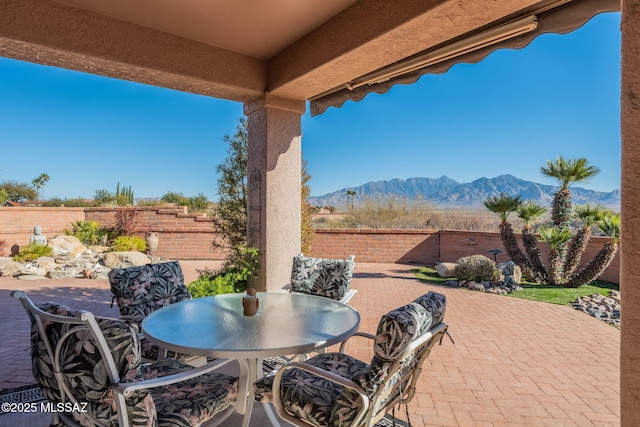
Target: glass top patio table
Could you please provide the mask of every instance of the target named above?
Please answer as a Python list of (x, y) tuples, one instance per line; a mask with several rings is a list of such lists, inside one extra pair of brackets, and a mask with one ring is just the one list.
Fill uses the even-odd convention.
[[(360, 315), (355, 309), (343, 303), (325, 297), (284, 293), (258, 293), (259, 309), (255, 316), (244, 316), (242, 304), (244, 293), (220, 295), (187, 300), (164, 307), (146, 316), (142, 323), (143, 333), (149, 341), (166, 349), (192, 355), (238, 360), (240, 368), (240, 376), (236, 412), (244, 415), (242, 426), (249, 427), (253, 405), (253, 383), (262, 376), (262, 359), (266, 357), (305, 354), (344, 341), (357, 331), (360, 321)], [(280, 425), (266, 402), (265, 411), (273, 427)]]
[(257, 293), (260, 304), (258, 313), (254, 316), (243, 316), (242, 293), (191, 299), (164, 307), (148, 315), (142, 323), (143, 334), (152, 342), (168, 349), (188, 354), (223, 358), (250, 359), (310, 352), (342, 341), (354, 334), (359, 327), (360, 315), (355, 309), (345, 304), (324, 297), (301, 294), (279, 293)]

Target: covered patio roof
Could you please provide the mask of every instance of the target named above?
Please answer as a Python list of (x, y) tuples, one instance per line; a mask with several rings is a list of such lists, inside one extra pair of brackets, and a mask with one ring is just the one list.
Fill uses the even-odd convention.
[[(413, 82), (424, 72), (444, 72), (456, 62), (477, 62), (498, 47), (524, 47), (537, 35), (546, 32), (568, 32), (580, 26), (597, 13), (619, 10), (620, 0), (509, 0), (501, 1), (407, 0), (392, 2), (381, 0), (279, 0), (215, 1), (148, 0), (132, 2), (125, 0), (3, 0), (0, 4), (0, 55), (25, 60), (243, 102), (251, 101), (267, 92), (278, 97), (299, 100), (312, 100), (312, 114), (319, 114), (329, 106), (338, 106), (348, 99), (359, 100), (371, 91), (383, 93), (393, 84)], [(385, 78), (390, 67), (402, 70)], [(406, 60), (411, 60), (415, 67), (406, 69)]]

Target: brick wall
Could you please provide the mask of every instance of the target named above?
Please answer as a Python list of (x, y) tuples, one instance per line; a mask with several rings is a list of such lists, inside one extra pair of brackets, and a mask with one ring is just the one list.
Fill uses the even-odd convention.
[[(135, 222), (139, 234), (143, 235), (147, 232), (157, 232), (159, 236), (158, 250), (154, 254), (161, 257), (195, 260), (210, 260), (225, 259), (225, 251), (213, 247), (212, 243), (217, 236), (214, 233), (211, 219), (204, 214), (189, 214), (186, 207), (138, 207)], [(86, 220), (96, 221), (106, 228), (115, 225), (117, 208), (86, 208)]]
[(48, 238), (64, 233), (65, 228), (69, 227), (72, 222), (85, 219), (84, 208), (57, 208), (35, 207), (0, 207), (0, 240), (5, 240), (5, 255), (7, 255), (13, 250), (16, 254), (21, 246), (28, 244), (32, 235), (34, 234), (33, 229), (38, 224), (42, 227), (44, 235)]
[[(417, 230), (377, 230), (355, 229), (317, 229), (313, 246), (314, 255), (332, 258), (343, 258), (352, 254), (356, 256), (356, 262), (385, 262), (412, 263), (432, 265), (438, 262), (454, 262), (464, 256), (481, 254), (494, 258), (488, 251), (492, 249), (499, 249), (504, 252), (497, 255), (497, 263), (510, 260), (504, 250), (499, 233), (486, 232)], [(619, 283), (620, 255), (616, 255), (612, 263), (605, 271), (601, 278), (608, 281)], [(603, 237), (592, 237), (589, 245), (582, 259), (589, 262), (608, 239)], [(543, 261), (547, 260), (548, 252), (543, 244), (540, 249)]]
[[(488, 252), (491, 248), (503, 250), (497, 257), (498, 262), (508, 261), (498, 233), (482, 232), (419, 230), (324, 229), (317, 229), (312, 251), (317, 256), (332, 258), (345, 258), (351, 255), (356, 255), (356, 262), (369, 262), (412, 263), (428, 265), (446, 261), (453, 262), (465, 255), (482, 254), (492, 257)], [(217, 237), (213, 231), (211, 219), (201, 214), (188, 214), (185, 207), (138, 207), (137, 221), (139, 233), (157, 232), (159, 236), (158, 256), (175, 259), (208, 260), (225, 260), (224, 251), (213, 248), (212, 243)], [(14, 245), (19, 246), (28, 243), (36, 224), (40, 224), (44, 235), (49, 239), (61, 233), (74, 222), (80, 220), (93, 220), (104, 226), (114, 225), (116, 208), (51, 208), (29, 207), (0, 207), (0, 240), (6, 240), (6, 254)], [(591, 241), (583, 259), (589, 261), (608, 239), (596, 236)], [(603, 279), (619, 283), (619, 255), (603, 275)], [(541, 244), (542, 258), (546, 261), (547, 253)]]
[(433, 264), (439, 261), (440, 240), (438, 231), (432, 230), (389, 230), (367, 229), (317, 229), (313, 244), (313, 251), (315, 255), (330, 258), (345, 258), (351, 255), (356, 255), (356, 261), (363, 262), (410, 263)]

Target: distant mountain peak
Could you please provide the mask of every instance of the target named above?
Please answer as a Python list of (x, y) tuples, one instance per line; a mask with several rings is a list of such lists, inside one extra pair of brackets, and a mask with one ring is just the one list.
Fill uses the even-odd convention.
[[(440, 178), (413, 177), (405, 179), (395, 178), (388, 180), (375, 181), (369, 182), (357, 187), (345, 188), (318, 197), (309, 197), (309, 202), (316, 206), (346, 206), (348, 202), (347, 190), (356, 191), (356, 200), (364, 198), (373, 199), (392, 196), (413, 200), (420, 199), (431, 203), (436, 206), (449, 207), (480, 207), (486, 199), (504, 193), (508, 195), (521, 195), (523, 200), (532, 200), (544, 205), (549, 205), (558, 187), (521, 179), (510, 174), (503, 174), (493, 178), (481, 177), (469, 183), (460, 183), (443, 174)], [(576, 187), (571, 187), (572, 201), (576, 204), (590, 203), (603, 205), (619, 211), (620, 201), (620, 191), (602, 192)]]

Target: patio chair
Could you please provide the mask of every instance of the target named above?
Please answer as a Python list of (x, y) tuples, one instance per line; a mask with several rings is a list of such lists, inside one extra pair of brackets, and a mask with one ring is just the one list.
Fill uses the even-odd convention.
[(12, 296), (20, 299), (31, 320), (31, 347), (33, 373), (43, 393), (54, 409), (54, 424), (63, 423), (70, 426), (142, 426), (153, 425), (177, 427), (199, 425), (218, 414), (215, 426), (225, 420), (233, 411), (237, 395), (238, 378), (213, 372), (221, 364), (213, 364), (195, 368), (174, 359), (167, 359), (148, 364), (141, 364), (140, 345), (135, 325), (129, 325), (117, 319), (95, 317), (88, 311), (74, 311), (67, 307), (52, 303), (34, 304), (23, 291), (13, 291)]
[(342, 302), (346, 304), (354, 296), (357, 291), (350, 288), (355, 263), (353, 254), (347, 259), (314, 258), (300, 254), (293, 258), (293, 263), (290, 284), (286, 285), (283, 289), (288, 291), (328, 297)]
[(443, 322), (447, 300), (442, 294), (429, 292), (410, 303), (385, 314), (379, 322), (376, 336), (360, 333), (355, 334), (373, 340), (374, 356), (369, 364), (344, 354), (345, 342), (341, 346), (339, 352), (319, 354), (303, 362), (293, 361), (279, 369), (276, 375), (262, 378), (254, 384), (256, 400), (273, 403), (279, 416), (286, 421), (297, 426), (311, 426), (371, 427), (397, 404), (407, 404), (412, 400), (422, 365), (436, 343), (440, 342), (448, 327)]
[[(144, 317), (159, 308), (184, 300), (191, 299), (191, 295), (184, 283), (184, 276), (178, 261), (166, 262), (111, 270), (108, 275), (112, 294), (112, 305), (115, 300), (123, 319), (137, 323), (139, 329)], [(142, 338), (142, 346), (143, 358), (147, 360), (153, 360), (166, 357), (166, 352)], [(180, 356), (183, 360), (187, 358), (186, 354)]]

